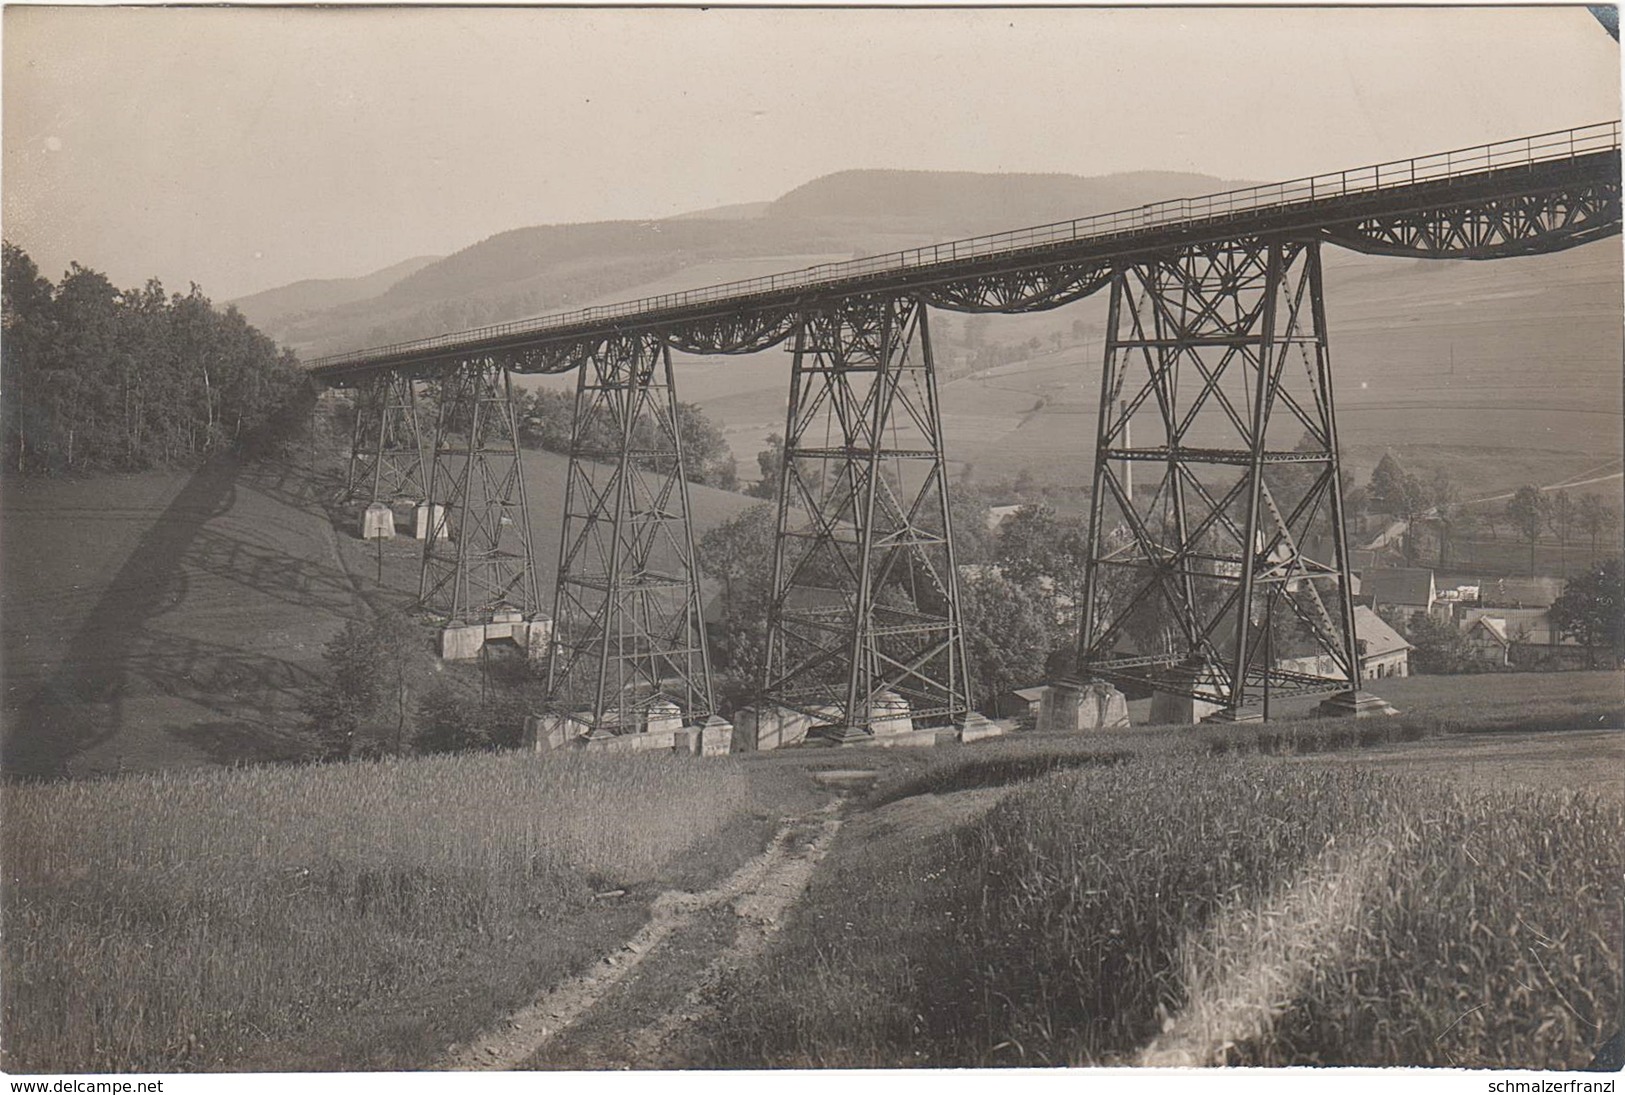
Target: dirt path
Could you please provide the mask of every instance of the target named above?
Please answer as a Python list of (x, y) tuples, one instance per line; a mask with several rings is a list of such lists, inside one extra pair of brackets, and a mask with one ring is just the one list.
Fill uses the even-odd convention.
[(452, 1047), (436, 1067), (451, 1070), (680, 1068), (688, 1058), (681, 1035), (710, 1008), (709, 995), (726, 972), (754, 960), (768, 945), (841, 827), (842, 798), (836, 798), (810, 817), (786, 819), (767, 850), (716, 887), (701, 893), (667, 891), (655, 900), (649, 922), (617, 953), (544, 995), (471, 1044)]

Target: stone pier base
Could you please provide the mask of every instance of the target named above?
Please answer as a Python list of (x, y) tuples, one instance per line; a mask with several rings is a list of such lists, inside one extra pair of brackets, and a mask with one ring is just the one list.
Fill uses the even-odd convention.
[(1373, 694), (1362, 691), (1346, 691), (1327, 698), (1316, 707), (1316, 714), (1320, 716), (1341, 717), (1372, 717), (1397, 715), (1398, 711), (1388, 702)]
[(990, 719), (978, 712), (968, 713), (958, 735), (958, 740), (963, 743), (968, 743), (1005, 734), (1008, 727)]
[(1186, 688), (1217, 693), (1219, 686), (1216, 672), (1208, 666), (1171, 666), (1160, 675), (1170, 688), (1167, 692), (1160, 689), (1153, 692), (1149, 723), (1192, 725), (1221, 710), (1222, 704), (1194, 698), (1181, 692)]
[(368, 540), (393, 539), (395, 535), (395, 519), (393, 510), (388, 504), (381, 502), (373, 502), (366, 507), (361, 516), (361, 539)]
[(1262, 722), (1263, 718), (1262, 710), (1258, 708), (1247, 708), (1237, 709), (1221, 708), (1202, 717), (1199, 721), (1203, 724), (1232, 724)]
[(1039, 731), (1069, 732), (1094, 731), (1124, 728), (1130, 726), (1125, 696), (1110, 684), (1098, 681), (1084, 682), (1062, 680), (1046, 686), (1041, 696), (1037, 727)]
[(450, 531), (444, 505), (438, 504), (418, 503), (414, 511), (414, 535), (417, 540), (428, 540), (431, 518), (435, 523), (435, 539), (444, 540), (450, 539)]
[(533, 660), (547, 656), (552, 636), (552, 620), (544, 615), (527, 620), (517, 609), (494, 612), (491, 622), (482, 624), (450, 621), (442, 631), (439, 642), (440, 657), (444, 660), (470, 660), (478, 657), (487, 641), (509, 640)]
[(586, 736), (591, 726), (583, 715), (574, 716), (551, 714), (527, 716), (524, 729), (523, 747), (538, 752), (545, 752), (576, 744)]

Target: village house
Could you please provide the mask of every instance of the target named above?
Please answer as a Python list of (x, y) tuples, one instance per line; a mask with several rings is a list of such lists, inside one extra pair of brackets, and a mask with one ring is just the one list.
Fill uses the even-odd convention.
[(1511, 666), (1512, 640), (1508, 633), (1505, 619), (1499, 616), (1481, 615), (1465, 627), (1464, 634), (1472, 658), (1481, 664), (1503, 667)]
[(1407, 619), (1416, 614), (1428, 614), (1438, 600), (1433, 571), (1425, 568), (1377, 568), (1363, 575), (1363, 596), (1370, 599), (1372, 611), (1387, 610)]
[[(1363, 680), (1369, 680), (1409, 676), (1409, 655), (1414, 646), (1367, 606), (1360, 605), (1354, 608), (1356, 638), (1359, 648)], [(1329, 655), (1321, 654), (1279, 660), (1279, 668), (1329, 677), (1343, 676)]]
[(1543, 577), (1519, 578), (1481, 578), (1479, 585), (1479, 602), (1483, 607), (1508, 608), (1548, 609), (1562, 594), (1564, 583), (1562, 579)]

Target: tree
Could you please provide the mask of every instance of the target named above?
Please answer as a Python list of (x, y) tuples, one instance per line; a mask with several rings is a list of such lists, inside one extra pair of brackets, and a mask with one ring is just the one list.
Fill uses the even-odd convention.
[(1417, 518), (1427, 511), (1430, 501), (1428, 488), (1420, 479), (1404, 470), (1392, 453), (1385, 453), (1373, 472), (1368, 492), (1372, 504), (1378, 509), (1403, 519), (1406, 525), (1404, 541), (1404, 554), (1408, 560), (1413, 556), (1412, 528)]
[(1409, 660), (1416, 673), (1441, 674), (1459, 673), (1479, 668), (1464, 632), (1453, 621), (1436, 619), (1418, 612), (1406, 625), (1407, 637), (1413, 646)]
[(6, 466), (20, 472), (82, 472), (131, 469), (198, 460), (223, 452), (261, 453), (298, 435), (315, 391), (293, 358), (251, 326), (232, 307), (218, 312), (198, 287), (167, 298), (156, 279), (139, 290), (118, 291), (103, 274), (74, 263), (55, 287), (42, 278), (24, 251), (8, 243), (4, 245), (4, 344), (0, 351), (0, 389), (5, 391)]
[(1447, 472), (1439, 469), (1434, 475), (1429, 485), (1428, 500), (1438, 526), (1438, 568), (1443, 569), (1446, 565), (1448, 544), (1459, 516), (1460, 492)]
[(730, 491), (738, 488), (737, 464), (722, 432), (697, 405), (678, 401), (676, 408), (676, 423), (683, 450), (685, 478), (689, 481)]
[(323, 648), (330, 675), (328, 681), (307, 700), (308, 729), (314, 739), (317, 754), (323, 759), (336, 759), (401, 750), (406, 739), (413, 691), (421, 675), (415, 669), (424, 644), (421, 630), (399, 610), (388, 610), (367, 621), (352, 621)]
[(491, 750), (518, 746), (528, 706), (522, 696), (509, 692), (497, 692), (478, 698), (465, 694), (450, 683), (442, 681), (424, 695), (417, 710), (418, 730), (414, 742), (420, 752), (438, 754)]
[(1014, 583), (1025, 586), (1050, 601), (1052, 614), (1059, 615), (1068, 607), (1060, 603), (1062, 598), (1074, 607), (1081, 601), (1088, 555), (1087, 529), (1081, 519), (1060, 517), (1051, 507), (1041, 504), (1023, 505), (999, 525), (994, 546), (994, 559), (1001, 572)]
[(1550, 608), (1550, 621), (1563, 634), (1574, 638), (1587, 648), (1588, 662), (1594, 666), (1596, 651), (1605, 651), (1616, 661), (1625, 655), (1625, 570), (1618, 556), (1591, 565), (1586, 572), (1568, 580), (1562, 593)]
[(1056, 640), (1056, 632), (1047, 607), (1037, 593), (994, 571), (986, 570), (960, 580), (960, 601), (970, 679), (971, 704), (989, 714), (997, 697), (1012, 689), (1029, 684), (1045, 676), (1047, 658)]
[(1578, 504), (1576, 517), (1578, 528), (1589, 536), (1591, 561), (1595, 563), (1598, 552), (1599, 540), (1604, 536), (1611, 536), (1618, 523), (1619, 518), (1617, 513), (1605, 504), (1601, 497), (1592, 492), (1582, 496)]
[(1405, 482), (1409, 476), (1392, 453), (1385, 452), (1374, 469), (1368, 487), (1368, 495), (1373, 505), (1383, 512), (1400, 515)]
[(764, 499), (777, 498), (784, 455), (784, 440), (780, 435), (772, 434), (766, 438), (767, 447), (759, 452), (756, 457), (759, 471), (759, 479), (745, 492), (751, 496)]
[(1540, 534), (1546, 523), (1548, 508), (1547, 500), (1538, 487), (1531, 485), (1520, 486), (1505, 508), (1505, 515), (1510, 525), (1528, 541), (1530, 553), (1530, 576), (1534, 577), (1536, 547)]
[[(696, 404), (676, 403), (676, 428), (683, 452), (685, 477), (688, 481), (730, 490), (737, 488), (737, 464), (721, 431)], [(523, 398), (518, 409), (522, 445), (568, 455), (577, 429), (575, 397), (565, 392), (540, 387)], [(584, 446), (592, 450), (614, 452), (620, 449), (621, 436), (601, 406), (590, 412), (580, 426)], [(668, 439), (656, 436), (658, 428), (650, 417), (642, 416), (634, 425), (633, 448), (647, 450), (670, 448)], [(660, 457), (640, 457), (645, 466), (656, 466)]]
[(1566, 577), (1566, 552), (1567, 544), (1575, 528), (1577, 517), (1576, 506), (1566, 490), (1560, 489), (1551, 493), (1548, 500), (1547, 522), (1551, 530), (1557, 537), (1560, 549), (1560, 576)]
[(765, 664), (766, 632), (776, 540), (776, 511), (770, 504), (754, 505), (734, 518), (708, 531), (700, 540), (697, 554), (702, 571), (723, 583), (722, 620), (709, 631), (712, 661), (718, 669), (734, 671), (746, 681), (758, 681)]

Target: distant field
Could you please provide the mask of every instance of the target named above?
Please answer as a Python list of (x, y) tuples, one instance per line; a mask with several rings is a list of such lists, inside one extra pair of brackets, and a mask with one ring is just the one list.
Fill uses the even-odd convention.
[[(332, 466), (318, 485), (303, 465), (214, 466), (197, 472), (9, 483), (0, 507), (4, 567), (0, 587), (4, 618), (4, 764), (10, 773), (81, 775), (274, 759), (289, 755), (288, 730), (297, 723), (304, 692), (320, 678), (323, 645), (350, 619), (365, 614), (367, 601), (404, 603), (416, 597), (421, 544), (405, 537), (383, 545), (383, 586), (377, 584), (377, 547), (361, 542), (348, 522), (335, 529), (324, 503), (335, 485)], [(554, 453), (526, 452), (524, 464), (542, 604), (551, 607), (566, 461)], [(743, 496), (697, 487), (690, 492), (697, 531), (702, 532), (754, 503)]]

